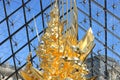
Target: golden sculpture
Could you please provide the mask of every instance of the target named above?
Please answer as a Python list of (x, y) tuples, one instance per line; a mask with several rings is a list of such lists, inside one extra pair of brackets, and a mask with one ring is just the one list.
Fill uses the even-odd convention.
[[(28, 56), (28, 62), (26, 66), (25, 70), (20, 72), (22, 77), (26, 80), (95, 80), (95, 77), (88, 79), (84, 76), (89, 73), (87, 66), (84, 62), (92, 49), (93, 49), (94, 45), (94, 36), (93, 36), (91, 28), (89, 28), (82, 40), (78, 41), (77, 37), (78, 35), (78, 30), (77, 9), (76, 5), (75, 0), (74, 1), (74, 6), (72, 16), (73, 16), (71, 26), (70, 24), (68, 28), (66, 25), (66, 19), (65, 21), (62, 21), (58, 18), (60, 18), (59, 14), (59, 10), (57, 4), (57, 0), (56, 2), (54, 6), (54, 7), (50, 13), (50, 17), (51, 17), (50, 21), (48, 22), (48, 26), (45, 31), (41, 39), (42, 39), (43, 43), (39, 45), (38, 50), (36, 51), (38, 58), (39, 56), (42, 60), (42, 63), (41, 61), (40, 66), (43, 70), (44, 71), (40, 71), (34, 68), (31, 63), (30, 60), (30, 56)], [(66, 26), (66, 29), (65, 27)], [(65, 29), (67, 30), (64, 30)]]

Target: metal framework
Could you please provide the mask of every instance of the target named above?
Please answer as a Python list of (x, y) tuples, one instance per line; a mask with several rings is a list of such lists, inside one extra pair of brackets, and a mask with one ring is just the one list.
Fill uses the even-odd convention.
[[(14, 75), (16, 76), (16, 80), (18, 80), (19, 76), (19, 71), (27, 64), (26, 59), (30, 51), (31, 53), (32, 51), (32, 57), (31, 61), (32, 61), (34, 66), (37, 67), (39, 62), (38, 58), (36, 58), (35, 49), (37, 48), (38, 44), (37, 37), (34, 26), (34, 18), (36, 21), (39, 33), (40, 36), (44, 31), (47, 26), (46, 24), (48, 19), (49, 19), (49, 12), (54, 3), (54, 0), (47, 0), (46, 2), (43, 0), (35, 0), (37, 1), (31, 0), (0, 0), (0, 13), (1, 11), (0, 18), (0, 66), (2, 66), (8, 63), (8, 61), (11, 66), (14, 66), (14, 72), (8, 75), (9, 76), (5, 79), (7, 80)], [(114, 65), (109, 64), (108, 57), (112, 57), (119, 65), (120, 57), (120, 48), (119, 50), (120, 44), (120, 32), (119, 34), (120, 28), (119, 29), (120, 21), (120, 17), (119, 13), (120, 5), (119, 7), (120, 1), (118, 0), (114, 1), (114, 0), (76, 0), (78, 8), (79, 30), (79, 40), (81, 37), (86, 31), (89, 27), (92, 27), (94, 35), (95, 35), (95, 41), (96, 45), (90, 57), (91, 59), (92, 76), (96, 75), (94, 70), (92, 69), (96, 67), (98, 69), (95, 65), (94, 60), (94, 56), (96, 56), (100, 60), (104, 62), (104, 69), (105, 73), (103, 74), (106, 79), (108, 78), (108, 69), (109, 67), (113, 68), (116, 72), (120, 74), (120, 71), (119, 71), (113, 67), (112, 66)], [(70, 8), (67, 12), (64, 8), (64, 16), (72, 10)], [(63, 0), (59, 0), (59, 7), (61, 12), (61, 6), (63, 3), (60, 2)], [(104, 55), (104, 59), (97, 56), (97, 55)], [(60, 12), (60, 18), (62, 18), (63, 16)], [(64, 0), (64, 5), (68, 5), (65, 3), (66, 0)]]
[(108, 75), (107, 62), (107, 53), (108, 55), (107, 46), (106, 48), (107, 44), (107, 30), (106, 32), (107, 28), (107, 11), (106, 13), (107, 7), (107, 0), (104, 0), (104, 8), (105, 20), (105, 46), (104, 44), (105, 48), (105, 78), (108, 79), (107, 77)]

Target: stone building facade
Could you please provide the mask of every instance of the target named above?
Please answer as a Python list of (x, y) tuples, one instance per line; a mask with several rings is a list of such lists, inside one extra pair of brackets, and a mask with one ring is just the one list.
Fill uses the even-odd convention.
[[(92, 65), (91, 63), (92, 59), (90, 58), (87, 59), (86, 62), (88, 68), (90, 72), (89, 76), (88, 74), (87, 77), (91, 77), (92, 75), (94, 76), (98, 76), (97, 80), (116, 80), (120, 80), (120, 64), (118, 63), (113, 59), (109, 57), (108, 58), (108, 65), (109, 63), (108, 68), (108, 73), (107, 71), (108, 74), (107, 79), (105, 79), (105, 65), (104, 60), (105, 62), (105, 56), (94, 56), (93, 61), (94, 64)], [(14, 66), (10, 66), (9, 64), (5, 64), (1, 66), (0, 67), (0, 80), (6, 80), (7, 77), (15, 71), (14, 68)], [(13, 75), (12, 77), (7, 80), (16, 80), (18, 79), (16, 79), (16, 75)], [(17, 76), (20, 78), (18, 80), (22, 80), (24, 80), (19, 76), (21, 75)], [(93, 74), (92, 73), (93, 70)]]
[[(108, 64), (108, 67), (107, 65), (108, 70), (107, 79), (105, 77), (105, 62), (104, 64), (105, 60), (105, 56), (99, 56), (101, 55), (97, 56), (93, 56), (95, 57), (93, 58), (94, 59), (89, 58), (86, 60), (86, 64), (89, 66), (87, 66), (90, 72), (91, 73), (87, 76), (89, 77), (94, 76), (98, 76), (97, 80), (120, 80), (120, 64), (113, 59), (114, 58), (108, 57), (108, 62), (107, 60)], [(91, 63), (93, 59), (93, 65)], [(92, 66), (94, 67), (91, 67)]]
[[(14, 66), (10, 66), (7, 62), (7, 64), (5, 64), (1, 66), (0, 67), (0, 80), (6, 80), (7, 77), (9, 76), (15, 71)], [(7, 80), (16, 80), (17, 80), (16, 77), (16, 75), (14, 75)], [(21, 75), (18, 75), (18, 80), (21, 80), (23, 79), (19, 76)]]

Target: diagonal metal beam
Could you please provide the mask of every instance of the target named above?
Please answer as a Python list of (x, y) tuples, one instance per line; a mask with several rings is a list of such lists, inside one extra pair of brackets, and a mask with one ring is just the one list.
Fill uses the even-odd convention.
[[(107, 47), (107, 49), (114, 53), (114, 54), (120, 58), (120, 57), (119, 53), (116, 52), (107, 46), (104, 47)], [(103, 47), (105, 44), (97, 38), (95, 36), (95, 40), (97, 40), (101, 45), (102, 43)], [(81, 24), (78, 24), (80, 28), (81, 29), (85, 31), (87, 30), (85, 29), (81, 26), (79, 25)]]
[[(29, 42), (26, 43), (15, 52), (13, 52), (15, 53), (10, 56), (5, 60), (1, 63), (0, 62), (0, 67), (2, 65), (7, 61), (13, 56), (19, 52), (21, 50), (28, 45), (28, 43), (33, 41), (33, 40), (37, 38), (37, 34), (36, 36), (32, 38)], [(43, 33), (43, 32), (42, 30), (39, 34), (39, 35)]]
[[(5, 40), (0, 43), (0, 45), (1, 45), (9, 39), (14, 35), (25, 27), (25, 25), (27, 25), (34, 20), (34, 18), (36, 18), (40, 16), (41, 12), (39, 12), (39, 13), (35, 15), (35, 17), (31, 19), (25, 24), (18, 29), (18, 30), (13, 33), (9, 35), (9, 37), (5, 39)], [(13, 54), (6, 59), (1, 63), (0, 62), (0, 66), (3, 64), (13, 56), (22, 49), (28, 44), (28, 42), (25, 44), (15, 52), (13, 53), (15, 54)], [(47, 9), (51, 7), (52, 6), (50, 5), (55, 3), (53, 2), (49, 5), (44, 9), (43, 8), (43, 12), (47, 10)], [(31, 40), (35, 39), (37, 36), (36, 36), (30, 40), (31, 43)], [(41, 33), (41, 32), (40, 31), (40, 33)]]
[(32, 0), (29, 0), (27, 1), (15, 10), (11, 13), (8, 15), (7, 14), (7, 18), (6, 16), (2, 21), (1, 19), (0, 24), (10, 17), (11, 16), (18, 11), (24, 6), (30, 2)]
[[(24, 67), (27, 63), (28, 62), (24, 63), (21, 67), (16, 70), (14, 71), (16, 72), (14, 72), (5, 79), (7, 80), (11, 77), (17, 72)], [(37, 55), (36, 55), (32, 57), (31, 60), (31, 61), (35, 58), (36, 58)]]
[[(10, 58), (21, 50), (26, 46), (27, 46), (28, 42), (26, 43), (20, 48), (15, 52), (13, 52), (15, 53), (11, 55), (6, 59), (2, 62), (1, 61), (0, 66), (10, 59)], [(36, 37), (37, 39), (37, 35), (31, 39), (30, 42), (32, 42)], [(42, 30), (39, 34), (39, 35), (43, 33), (43, 32)], [(62, 14), (60, 17), (60, 20), (63, 16)], [(66, 15), (68, 13), (66, 12), (63, 14)], [(67, 11), (70, 12), (70, 9)], [(72, 8), (73, 10), (73, 7)], [(36, 19), (36, 16), (35, 17)], [(32, 19), (33, 21), (33, 18)]]
[[(10, 28), (8, 20), (8, 17), (6, 20), (8, 32), (9, 37), (10, 35)], [(12, 54), (14, 54), (14, 51), (12, 43), (12, 38), (8, 39), (10, 40), (10, 43)], [(6, 5), (4, 0), (3, 1), (4, 10), (5, 14), (5, 17), (7, 17)], [(15, 70), (17, 70), (15, 58), (15, 55), (11, 56), (13, 57), (14, 67), (15, 65)], [(18, 72), (16, 72), (16, 76), (17, 80), (18, 80)]]
[[(99, 27), (101, 27), (105, 30), (112, 34), (114, 36), (119, 40), (120, 40), (120, 37), (118, 36), (110, 30), (107, 28), (108, 29), (103, 28), (106, 27), (92, 17), (91, 18), (91, 19), (99, 25), (101, 26)], [(88, 17), (90, 18), (88, 14), (82, 10), (78, 7), (78, 10), (84, 14)]]
[[(117, 19), (120, 20), (120, 17), (117, 16), (107, 9), (106, 8), (106, 13), (107, 12)], [(91, 0), (91, 1), (104, 10), (105, 8), (105, 7), (100, 4), (96, 1), (95, 0)]]
[[(93, 54), (100, 60), (105, 63), (104, 59), (101, 57), (102, 58), (98, 57), (98, 55), (94, 52)], [(108, 66), (112, 68), (118, 73), (120, 74), (120, 71), (119, 71), (113, 67), (109, 64), (107, 63)], [(101, 56), (103, 55), (98, 54)]]
[[(103, 27), (106, 31), (110, 32), (112, 35), (115, 35), (115, 34), (110, 31), (110, 30), (104, 28), (104, 26), (101, 25), (102, 24), (95, 20), (94, 18), (91, 17), (91, 19), (101, 26), (100, 27)], [(119, 53), (116, 52), (116, 51), (113, 50), (110, 48), (111, 47), (105, 46), (106, 47), (117, 56), (120, 58), (120, 56)], [(89, 15), (79, 8), (77, 9), (84, 14), (89, 17)], [(98, 42), (100, 42), (104, 46), (104, 43), (102, 42), (99, 39), (96, 38)], [(117, 39), (120, 40), (120, 39), (117, 38)], [(117, 35), (116, 35), (117, 36)]]
[[(83, 27), (79, 25), (79, 28), (86, 32), (87, 30), (83, 28)], [(104, 45), (104, 43), (103, 43), (95, 37), (95, 38), (100, 44)], [(119, 71), (114, 68), (113, 69), (120, 74), (120, 71)], [(105, 63), (105, 62), (103, 59), (97, 58), (101, 60)], [(97, 55), (93, 50), (93, 54), (96, 54), (96, 58), (97, 56)], [(113, 67), (109, 65), (111, 64), (106, 63), (108, 66)], [(111, 49), (109, 47), (106, 48)], [(113, 53), (114, 53), (114, 52), (113, 51)], [(100, 55), (100, 54), (99, 53), (99, 55)]]
[(107, 7), (107, 0), (104, 0), (104, 15), (105, 15), (104, 19), (105, 23), (105, 28), (104, 26), (105, 30), (104, 29), (105, 33), (105, 46), (104, 44), (105, 50), (105, 79), (109, 79), (107, 78), (108, 74), (107, 61), (107, 56), (108, 54), (107, 45), (108, 47), (107, 42), (107, 11), (106, 13)]
[[(92, 27), (92, 19), (91, 18), (92, 16), (91, 9), (92, 11), (91, 6), (91, 0), (89, 0), (89, 18), (90, 16), (89, 21), (89, 26)], [(91, 51), (91, 61), (92, 59), (91, 63), (92, 71), (92, 76), (94, 76), (94, 75), (93, 72), (94, 74), (93, 67), (94, 67), (93, 62), (93, 56), (92, 52), (94, 51)]]
[[(24, 65), (17, 69), (17, 71), (16, 71), (9, 76), (8, 76), (6, 80), (8, 79), (21, 69), (25, 66), (27, 62), (24, 64)], [(24, 48), (26, 45), (27, 47), (28, 42), (24, 45), (18, 50), (14, 53), (14, 55)], [(3, 64), (13, 56), (11, 55), (10, 57), (5, 60), (5, 61), (0, 64), (1, 66)], [(36, 40), (37, 36), (37, 34), (35, 37), (30, 40), (31, 43), (35, 38)], [(44, 31), (43, 29), (39, 34), (39, 35), (43, 33)], [(35, 55), (36, 56), (32, 57), (31, 61), (37, 56)], [(66, 12), (63, 14), (66, 15), (68, 13)], [(60, 19), (64, 16), (63, 15), (59, 17), (61, 18)], [(67, 11), (70, 12), (70, 9)], [(73, 7), (72, 8), (73, 10)]]
[(38, 18), (37, 17), (41, 15), (41, 13), (45, 11), (50, 7), (52, 6), (50, 5), (55, 3), (53, 2), (49, 5), (44, 9), (42, 9), (44, 10), (40, 12), (36, 15), (35, 16), (35, 17), (33, 18), (26, 22), (27, 23), (23, 25), (13, 33), (11, 34), (10, 35), (10, 36), (5, 39), (1, 42), (0, 41), (0, 45), (1, 45), (9, 39), (18, 32), (22, 29), (23, 29), (25, 25), (27, 25), (34, 20), (34, 18)]
[[(44, 17), (43, 13), (44, 15), (44, 12), (41, 13), (42, 17), (42, 20), (43, 30), (45, 30), (45, 26)], [(43, 10), (42, 0), (40, 0), (40, 6), (42, 12)]]
[[(31, 52), (31, 49), (29, 41), (29, 36), (28, 29), (28, 25), (25, 25), (26, 28), (26, 32), (28, 44), (29, 52)], [(23, 7), (23, 11), (25, 24), (27, 23), (26, 15), (25, 6), (25, 4)], [(22, 0), (22, 5), (23, 3), (24, 5), (24, 0)]]

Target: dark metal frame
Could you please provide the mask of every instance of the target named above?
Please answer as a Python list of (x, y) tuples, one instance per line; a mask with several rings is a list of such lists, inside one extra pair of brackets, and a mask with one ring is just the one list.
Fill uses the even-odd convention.
[[(120, 54), (117, 52), (111, 49), (109, 46), (107, 46), (107, 49), (114, 53), (114, 54), (120, 58)], [(93, 21), (96, 22), (97, 24), (100, 25), (100, 27), (102, 27), (105, 30), (104, 26), (92, 17), (91, 18)], [(89, 15), (78, 7), (78, 11), (82, 12), (83, 14), (85, 14), (86, 16), (89, 17)], [(107, 31), (113, 35), (114, 36), (118, 39), (117, 37), (119, 37), (111, 31), (108, 29), (106, 29), (106, 31)], [(99, 40), (100, 39), (94, 38), (97, 39), (98, 42), (100, 42), (103, 45), (105, 44)], [(116, 36), (117, 36), (117, 37)], [(120, 40), (120, 39), (119, 39)]]
[[(91, 0), (89, 0), (89, 24), (91, 28), (92, 26), (92, 21), (91, 16), (92, 18), (91, 7)], [(94, 51), (91, 51), (91, 65), (92, 69), (91, 73), (93, 77), (94, 76), (93, 72), (94, 74), (93, 67), (94, 67), (93, 60), (94, 62), (93, 57), (93, 53), (92, 52)]]
[[(12, 37), (10, 37), (9, 41), (10, 39), (10, 43), (12, 54), (14, 54), (14, 52), (12, 42)], [(8, 18), (6, 20), (8, 32), (9, 37), (10, 35), (10, 29), (9, 25)], [(6, 5), (4, 0), (3, 1), (4, 8), (5, 16), (6, 18), (7, 16)], [(15, 55), (11, 56), (13, 57), (14, 67), (15, 65), (15, 70), (17, 71), (16, 63), (15, 59)], [(18, 72), (16, 72), (16, 78), (18, 79)]]
[[(12, 53), (12, 55), (11, 55), (1, 63), (0, 62), (0, 67), (2, 65), (11, 58), (13, 57), (14, 64), (15, 68), (15, 72), (8, 76), (6, 79), (7, 80), (12, 76), (15, 74), (16, 74), (16, 76), (17, 80), (18, 80), (18, 71), (25, 66), (27, 62), (22, 66), (21, 67), (17, 69), (16, 67), (15, 54), (16, 54), (26, 46), (28, 45), (29, 49), (30, 52), (31, 50), (30, 46), (30, 42), (31, 42), (38, 37), (37, 36), (37, 35), (30, 40), (29, 38), (28, 29), (29, 28), (27, 28), (29, 23), (34, 20), (33, 18), (28, 21), (26, 20), (26, 16), (25, 5), (32, 0), (28, 0), (25, 4), (24, 1), (25, 0), (22, 0), (22, 6), (21, 6), (9, 15), (7, 15), (6, 10), (6, 5), (4, 0), (3, 1), (5, 14), (5, 18), (4, 19), (0, 21), (0, 23), (4, 22), (6, 20), (7, 25), (9, 34), (9, 37), (8, 37), (0, 43), (0, 45), (1, 45), (7, 41), (8, 40), (10, 40), (11, 49)], [(10, 33), (9, 25), (8, 21), (9, 17), (13, 15), (15, 13), (20, 9), (23, 8), (24, 17), (25, 23), (25, 24), (18, 29), (18, 30), (11, 34)], [(20, 48), (16, 51), (14, 53), (13, 49), (12, 40), (11, 40), (13, 35), (14, 35), (18, 32), (25, 27), (26, 25), (26, 30), (27, 38), (28, 42), (26, 43)], [(52, 3), (46, 7), (47, 8), (40, 10), (42, 11), (37, 14), (37, 16), (36, 14), (34, 18), (36, 18), (40, 16), (42, 14), (43, 16), (43, 12), (47, 10), (47, 9), (51, 7), (52, 6), (50, 5), (55, 3), (53, 1)], [(42, 18), (43, 24), (43, 28), (45, 28), (44, 25), (44, 17)], [(31, 62), (36, 56), (36, 55), (32, 57)], [(42, 31), (39, 33), (39, 35), (44, 32)]]
[(106, 13), (107, 7), (107, 0), (104, 0), (104, 8), (105, 20), (105, 46), (104, 44), (105, 48), (105, 79), (108, 79), (108, 75), (107, 62), (107, 53), (108, 55), (107, 51), (108, 53), (107, 48), (107, 11)]
[[(43, 10), (43, 7), (42, 0), (38, 0), (40, 1), (40, 9), (41, 9), (39, 13), (34, 16), (35, 17), (31, 19), (28, 21), (27, 22), (26, 14), (25, 5), (32, 1), (30, 0), (29, 0), (25, 2), (23, 1), (25, 0), (22, 0), (22, 5), (15, 10), (11, 13), (9, 15), (7, 14), (5, 0), (3, 0), (4, 10), (5, 14), (5, 18), (4, 19), (0, 21), (0, 24), (4, 22), (5, 21), (6, 21), (8, 33), (9, 36), (7, 38), (0, 42), (0, 45), (4, 44), (5, 42), (9, 40), (10, 42), (11, 49), (12, 53), (9, 57), (2, 62), (1, 61), (0, 66), (2, 65), (10, 59), (13, 58), (14, 65), (15, 69), (15, 72), (10, 75), (6, 78), (6, 80), (8, 79), (15, 74), (17, 79), (18, 79), (18, 73), (19, 75), (18, 71), (24, 67), (27, 63), (27, 62), (21, 66), (21, 67), (17, 69), (16, 61), (15, 59), (15, 55), (20, 51), (27, 46), (28, 46), (29, 50), (29, 52), (31, 52), (31, 48), (30, 43), (37, 38), (37, 35), (35, 36), (31, 39), (29, 37), (28, 28), (28, 24), (34, 20), (34, 18), (37, 18), (37, 17), (42, 16), (42, 25), (43, 29), (40, 33), (39, 31), (39, 35), (40, 35), (44, 32), (45, 28), (44, 12), (51, 7), (52, 4), (53, 6), (54, 2), (53, 2), (45, 8)], [(88, 14), (78, 7), (78, 10), (84, 14), (88, 17), (89, 17), (89, 24), (90, 22), (89, 26), (92, 27), (92, 21), (96, 22), (101, 27), (104, 29), (105, 33), (105, 44), (97, 38), (95, 36), (95, 40), (96, 40), (105, 47), (105, 62), (103, 61), (105, 64), (105, 73), (106, 79), (108, 75), (107, 70), (107, 66), (111, 66), (107, 63), (107, 59), (108, 51), (106, 50), (109, 50), (114, 53), (114, 54), (120, 58), (120, 54), (117, 52), (113, 50), (108, 46), (107, 35), (108, 32), (114, 36), (119, 40), (120, 40), (120, 37), (114, 33), (110, 30), (108, 29), (107, 24), (107, 15), (108, 13), (117, 19), (120, 20), (120, 17), (117, 16), (107, 9), (107, 0), (104, 0), (104, 4), (105, 2), (104, 6), (103, 6), (96, 1), (94, 0), (89, 0), (89, 14)], [(18, 29), (14, 32), (12, 33), (10, 33), (10, 29), (9, 22), (8, 23), (9, 17), (10, 17), (22, 8), (23, 10), (23, 14), (25, 22), (25, 24), (24, 24)], [(12, 37), (21, 30), (24, 28), (26, 28), (27, 39), (27, 43), (26, 43), (16, 51), (14, 52), (12, 40)], [(105, 19), (103, 20), (105, 20), (105, 24), (103, 25), (99, 22), (93, 18), (92, 13), (92, 9), (91, 5), (92, 6), (91, 2), (95, 3), (98, 6), (104, 10)], [(92, 59), (91, 66), (93, 70), (93, 67), (95, 67), (94, 64), (93, 54), (97, 55), (95, 53), (95, 52), (92, 51), (91, 57)], [(79, 25), (79, 28), (85, 31), (87, 31), (84, 28)], [(32, 57), (31, 62), (36, 56), (36, 55)], [(94, 72), (92, 69), (92, 76), (94, 76)], [(63, 14), (65, 15), (68, 13), (66, 12)], [(60, 16), (61, 19), (64, 16)], [(118, 73), (120, 71), (118, 71), (115, 69)], [(67, 11), (70, 12), (70, 10)]]
[[(41, 13), (42, 17), (42, 20), (43, 30), (45, 30), (45, 26), (44, 19), (44, 14), (43, 16), (44, 12)], [(40, 0), (40, 6), (42, 12), (43, 10), (42, 0)]]
[[(26, 24), (27, 22), (26, 13), (25, 9), (25, 5), (23, 5), (23, 9), (24, 19), (26, 26), (25, 24), (26, 30), (27, 38), (28, 44), (29, 52), (31, 52), (31, 49), (29, 41), (30, 41), (29, 36), (28, 29), (28, 25)], [(22, 4), (24, 4), (24, 0), (22, 0)]]

